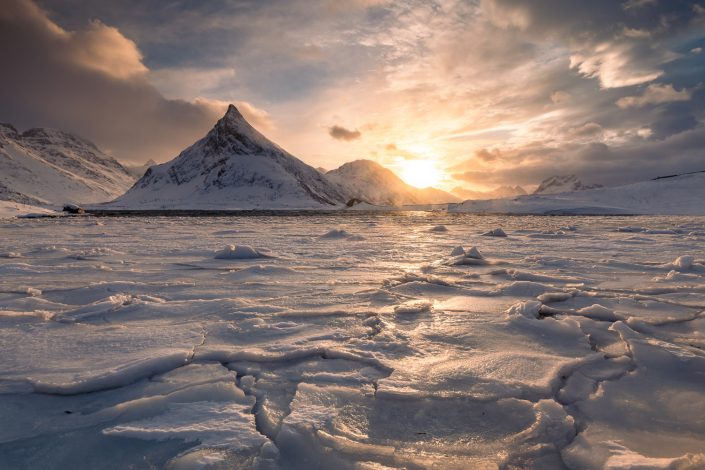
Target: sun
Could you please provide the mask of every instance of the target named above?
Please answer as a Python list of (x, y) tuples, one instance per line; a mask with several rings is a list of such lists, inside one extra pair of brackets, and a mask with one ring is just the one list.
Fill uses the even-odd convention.
[(442, 180), (442, 175), (436, 166), (434, 161), (430, 160), (410, 160), (404, 162), (401, 171), (401, 178), (407, 183), (418, 188), (424, 188), (437, 185)]

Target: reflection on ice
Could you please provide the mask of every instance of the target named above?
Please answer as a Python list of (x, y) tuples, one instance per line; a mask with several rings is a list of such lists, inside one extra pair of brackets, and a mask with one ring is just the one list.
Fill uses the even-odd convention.
[(415, 213), (357, 214), (224, 218), (78, 218), (26, 220), (0, 226), (0, 431), (0, 468), (344, 468), (702, 468), (705, 403), (705, 261), (703, 257), (705, 218), (504, 217)]

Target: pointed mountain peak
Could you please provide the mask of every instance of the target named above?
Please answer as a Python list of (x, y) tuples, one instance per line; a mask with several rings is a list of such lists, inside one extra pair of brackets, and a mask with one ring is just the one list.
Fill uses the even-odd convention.
[(205, 138), (206, 144), (214, 151), (222, 151), (227, 148), (232, 154), (255, 153), (264, 153), (269, 154), (282, 150), (253, 127), (233, 104), (230, 104), (224, 116), (218, 121)]
[(231, 104), (230, 103), (224, 116), (223, 119), (230, 120), (241, 120), (246, 121), (242, 114), (240, 112), (235, 105)]

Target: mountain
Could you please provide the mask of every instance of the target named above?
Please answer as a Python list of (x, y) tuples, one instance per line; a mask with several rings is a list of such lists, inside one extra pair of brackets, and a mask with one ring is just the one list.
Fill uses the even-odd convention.
[(599, 188), (553, 194), (536, 194), (511, 198), (477, 201), (467, 201), (448, 208), (450, 212), (495, 213), (546, 214), (664, 214), (685, 215), (705, 215), (705, 173), (693, 173), (666, 177), (622, 186)]
[(553, 194), (599, 188), (603, 186), (599, 185), (585, 185), (574, 175), (565, 175), (561, 176), (552, 176), (543, 180), (533, 194)]
[(22, 133), (9, 124), (0, 124), (0, 199), (35, 205), (61, 205), (65, 203), (74, 203), (79, 204), (111, 200), (128, 189), (135, 179), (116, 160), (100, 151), (93, 143), (72, 134), (57, 130), (42, 128), (31, 129)]
[(402, 180), (392, 171), (371, 160), (358, 160), (346, 163), (334, 170), (327, 172), (326, 176), (329, 180), (338, 185), (349, 200), (355, 198), (374, 205), (391, 206), (422, 204), (437, 204), (460, 201), (457, 197), (443, 191), (433, 188), (426, 188), (420, 189), (409, 185)]
[(470, 190), (460, 187), (456, 187), (451, 190), (451, 193), (464, 200), (471, 199), (493, 199), (518, 196), (521, 195), (525, 195), (528, 193), (520, 186), (502, 186), (490, 191), (476, 191)]
[(338, 188), (315, 169), (296, 158), (262, 135), (247, 122), (235, 106), (230, 105), (226, 113), (204, 137), (182, 152), (171, 161), (151, 167), (125, 195), (101, 207), (115, 209), (329, 209), (345, 203), (345, 197)]
[(149, 159), (147, 162), (141, 165), (124, 165), (126, 169), (136, 180), (142, 177), (150, 167), (157, 164), (153, 159)]

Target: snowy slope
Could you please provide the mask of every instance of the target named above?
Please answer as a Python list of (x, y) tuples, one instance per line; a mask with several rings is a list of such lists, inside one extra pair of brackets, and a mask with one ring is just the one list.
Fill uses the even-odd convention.
[(157, 164), (153, 159), (149, 159), (147, 162), (141, 165), (124, 165), (125, 168), (136, 180), (142, 177), (150, 167)]
[(552, 176), (543, 180), (533, 194), (554, 194), (573, 191), (578, 191), (598, 188), (602, 185), (584, 185), (576, 175), (564, 175), (562, 176)]
[(4, 200), (0, 200), (0, 219), (20, 217), (37, 216), (57, 216), (61, 214), (45, 208)]
[(528, 194), (522, 187), (517, 185), (518, 186), (501, 186), (489, 191), (475, 191), (460, 187), (456, 187), (451, 190), (451, 193), (464, 200), (471, 199), (490, 199), (512, 197)]
[(70, 202), (75, 203), (99, 202), (109, 200), (123, 193), (134, 182), (134, 178), (113, 158), (103, 153), (92, 143), (68, 133), (51, 129), (37, 128), (21, 133), (9, 124), (0, 124), (0, 199), (30, 204), (59, 205)]
[(705, 214), (705, 173), (695, 173), (641, 182), (622, 186), (544, 195), (538, 194), (513, 198), (472, 201), (467, 201), (449, 208), (451, 212), (501, 213), (548, 214), (667, 214), (696, 215)]
[(344, 202), (344, 195), (319, 172), (296, 158), (269, 140), (252, 127), (232, 104), (226, 113), (206, 136), (192, 145), (171, 161), (152, 167), (125, 195), (101, 207), (115, 209), (317, 209), (333, 208)]
[(358, 160), (344, 164), (335, 170), (329, 171), (326, 175), (330, 180), (340, 186), (348, 199), (356, 198), (375, 205), (394, 206), (420, 204), (433, 204), (453, 202), (459, 201), (457, 197), (443, 191), (433, 188), (425, 188), (421, 189), (408, 185), (390, 170), (370, 160)]

